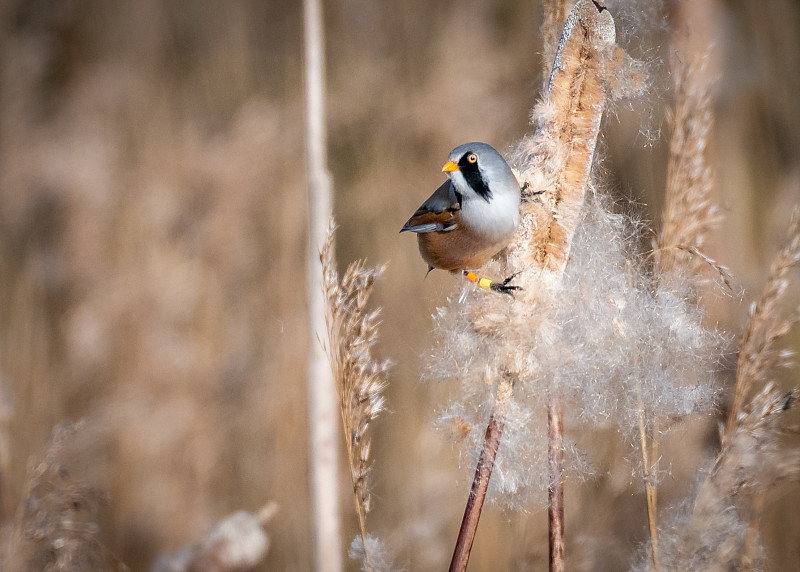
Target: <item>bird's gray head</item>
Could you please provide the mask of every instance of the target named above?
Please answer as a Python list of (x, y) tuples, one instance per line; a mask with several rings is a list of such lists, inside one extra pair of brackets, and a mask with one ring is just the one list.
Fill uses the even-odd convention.
[(466, 199), (479, 198), (489, 203), (497, 193), (506, 194), (519, 194), (519, 186), (510, 168), (499, 152), (489, 145), (481, 142), (471, 142), (459, 146), (452, 150), (449, 156), (449, 160), (443, 168), (459, 193)]

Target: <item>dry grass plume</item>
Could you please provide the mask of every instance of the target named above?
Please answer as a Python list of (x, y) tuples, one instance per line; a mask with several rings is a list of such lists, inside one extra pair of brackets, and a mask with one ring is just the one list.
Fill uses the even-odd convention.
[(68, 461), (73, 444), (84, 423), (60, 424), (53, 430), (52, 439), (43, 458), (31, 461), (27, 472), (23, 496), (12, 523), (4, 529), (0, 554), (0, 569), (21, 572), (83, 572), (89, 570), (108, 572), (125, 572), (129, 570), (103, 543), (100, 532), (100, 513), (107, 502), (107, 494), (88, 484), (77, 468)]
[(701, 55), (691, 54), (682, 56), (674, 55), (671, 60), (671, 70), (674, 83), (675, 103), (668, 119), (671, 131), (665, 198), (661, 227), (654, 248), (659, 280), (670, 280), (680, 276), (692, 278), (699, 275), (701, 268), (709, 259), (701, 254), (705, 246), (708, 234), (720, 221), (720, 212), (710, 196), (715, 182), (708, 155), (708, 147), (713, 127), (713, 116), (708, 84), (702, 80), (706, 59)]
[(751, 309), (749, 321), (742, 338), (737, 364), (737, 371), (734, 393), (722, 439), (724, 444), (730, 440), (739, 422), (739, 416), (745, 399), (755, 389), (764, 385), (775, 368), (786, 365), (789, 354), (776, 347), (776, 342), (786, 335), (800, 316), (797, 310), (786, 316), (781, 312), (781, 303), (789, 285), (788, 272), (800, 262), (800, 207), (796, 207), (793, 212), (785, 245), (774, 260), (770, 268), (769, 276), (760, 298)]
[(367, 434), (368, 427), (385, 408), (385, 400), (382, 393), (386, 386), (386, 374), (389, 367), (389, 361), (377, 362), (371, 353), (377, 340), (380, 309), (368, 312), (366, 307), (376, 279), (384, 272), (385, 266), (366, 268), (361, 260), (350, 264), (340, 280), (333, 255), (334, 226), (332, 221), (320, 255), (322, 263), (327, 327), (329, 344), (326, 349), (330, 362), (337, 391), (355, 503), (364, 555), (364, 563), (367, 570), (372, 570), (366, 524), (366, 516), (370, 509), (370, 492), (368, 479), (371, 468), (370, 459), (370, 440)]

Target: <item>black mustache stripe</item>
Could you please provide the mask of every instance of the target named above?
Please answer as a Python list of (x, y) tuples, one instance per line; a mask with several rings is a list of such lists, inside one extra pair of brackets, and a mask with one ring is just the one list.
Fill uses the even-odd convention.
[(493, 195), (481, 172), (477, 162), (473, 163), (469, 162), (467, 158), (473, 153), (468, 151), (461, 158), (458, 163), (459, 169), (462, 173), (468, 185), (482, 198), (488, 203)]

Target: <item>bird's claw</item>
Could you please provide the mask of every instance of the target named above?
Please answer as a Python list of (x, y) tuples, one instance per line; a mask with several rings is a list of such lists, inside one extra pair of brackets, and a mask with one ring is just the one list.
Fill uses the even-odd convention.
[(519, 273), (518, 271), (507, 278), (502, 282), (492, 282), (490, 288), (492, 291), (504, 293), (513, 296), (515, 291), (522, 290), (522, 288), (518, 286), (510, 285), (509, 284)]

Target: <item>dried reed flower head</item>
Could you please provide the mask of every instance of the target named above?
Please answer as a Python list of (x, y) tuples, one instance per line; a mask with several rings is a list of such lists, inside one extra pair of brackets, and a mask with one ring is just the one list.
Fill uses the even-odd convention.
[(128, 571), (126, 567), (99, 540), (98, 513), (107, 500), (103, 492), (84, 483), (67, 461), (69, 450), (84, 423), (62, 423), (54, 428), (51, 442), (43, 459), (31, 464), (27, 472), (24, 495), (10, 528), (4, 531), (5, 541), (0, 557), (3, 570), (45, 570), (55, 572), (78, 572), (89, 570)]
[[(365, 518), (370, 509), (370, 494), (368, 485), (370, 441), (365, 435), (370, 423), (384, 410), (385, 402), (382, 392), (386, 385), (386, 373), (390, 365), (389, 361), (376, 362), (371, 353), (377, 339), (380, 309), (367, 313), (366, 306), (376, 278), (383, 273), (385, 266), (365, 268), (362, 260), (351, 263), (340, 280), (333, 257), (334, 224), (331, 220), (327, 237), (320, 254), (323, 268), (323, 286), (325, 294), (328, 345), (326, 349), (333, 372), (345, 436), (349, 464), (362, 542), (366, 539)], [(368, 549), (365, 566), (371, 568)]]
[(789, 285), (788, 276), (791, 269), (800, 263), (800, 207), (796, 207), (793, 211), (784, 248), (778, 253), (771, 266), (768, 279), (760, 298), (751, 308), (749, 321), (742, 340), (737, 366), (737, 374), (735, 390), (728, 421), (723, 439), (728, 439), (737, 423), (738, 415), (746, 397), (757, 386), (765, 383), (775, 368), (787, 365), (791, 354), (776, 347), (776, 342), (788, 333), (794, 323), (800, 319), (800, 311), (796, 310), (786, 317), (780, 310), (780, 304)]
[(707, 83), (698, 78), (704, 76), (707, 57), (682, 58), (675, 55), (670, 62), (675, 86), (675, 105), (669, 117), (672, 133), (670, 142), (665, 204), (661, 229), (655, 241), (654, 250), (659, 280), (677, 280), (700, 274), (703, 266), (709, 263), (718, 270), (723, 279), (728, 281), (726, 271), (702, 253), (709, 230), (714, 228), (721, 218), (717, 207), (712, 201), (710, 195), (714, 182), (713, 173), (708, 161), (707, 149), (713, 124), (713, 117)]
[[(783, 446), (783, 434), (797, 435), (797, 428), (787, 432), (783, 430), (784, 412), (796, 406), (800, 395), (797, 387), (785, 394), (767, 379), (776, 366), (785, 365), (787, 355), (776, 348), (776, 342), (787, 333), (798, 317), (796, 309), (787, 317), (780, 312), (779, 305), (788, 286), (788, 271), (800, 262), (800, 208), (796, 208), (792, 215), (786, 244), (773, 261), (769, 277), (759, 300), (752, 308), (739, 353), (734, 397), (727, 423), (721, 434), (722, 447), (693, 500), (685, 503), (660, 534), (660, 561), (667, 569), (692, 570), (766, 569), (766, 553), (761, 545), (757, 526), (760, 498), (778, 480), (800, 478), (800, 454), (795, 447)], [(640, 561), (636, 570), (651, 570), (650, 555)], [(744, 400), (761, 383), (762, 388), (745, 407)]]

